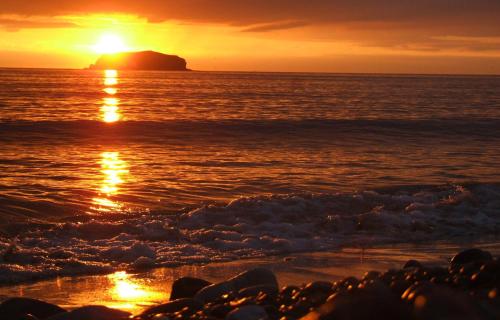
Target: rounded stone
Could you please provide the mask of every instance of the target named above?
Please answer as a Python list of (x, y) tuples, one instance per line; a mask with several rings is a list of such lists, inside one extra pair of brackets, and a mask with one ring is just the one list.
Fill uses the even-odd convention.
[(56, 305), (39, 300), (27, 298), (17, 297), (15, 298), (11, 298), (4, 301), (0, 304), (0, 316), (6, 319), (10, 318), (14, 319), (28, 314), (37, 318), (41, 318), (42, 319), (50, 317), (54, 315), (66, 312), (67, 311), (63, 309)]
[(472, 248), (474, 249), (470, 249), (462, 251), (456, 255), (451, 259), (451, 264), (454, 265), (461, 265), (473, 262), (480, 261), (489, 261), (493, 260), (493, 258), (491, 254), (487, 251), (481, 250), (482, 249)]
[(130, 313), (123, 311), (115, 309), (108, 308), (104, 306), (83, 306), (85, 307), (78, 308), (69, 312), (61, 313), (46, 319), (49, 320), (107, 320), (125, 320), (130, 318)]
[(264, 285), (260, 285), (258, 286), (254, 286), (242, 289), (238, 292), (238, 297), (257, 297), (260, 293), (264, 293), (270, 296), (276, 296), (278, 293), (278, 288), (274, 286)]
[(171, 292), (170, 300), (175, 300), (183, 298), (193, 298), (197, 292), (213, 283), (202, 279), (190, 277), (182, 277), (173, 282)]
[(420, 268), (422, 267), (421, 263), (416, 260), (408, 260), (403, 267), (403, 269), (412, 268)]
[(225, 318), (227, 320), (268, 320), (269, 318), (265, 309), (262, 307), (254, 305), (247, 305), (249, 306), (244, 306), (236, 309), (227, 314)]
[(150, 316), (155, 314), (159, 314), (166, 313), (166, 314), (173, 313), (180, 311), (185, 308), (192, 310), (196, 310), (197, 311), (202, 309), (203, 305), (197, 300), (192, 299), (188, 298), (183, 298), (185, 299), (180, 299), (176, 300), (163, 304), (151, 307), (142, 312), (141, 316), (145, 317)]
[(380, 281), (376, 280), (372, 283), (367, 283), (364, 287), (352, 292), (346, 291), (332, 295), (324, 305), (304, 316), (303, 320), (324, 320), (328, 319), (345, 320), (356, 320), (375, 319), (377, 316), (386, 320), (409, 319), (410, 315), (408, 310), (401, 302), (399, 298), (391, 292), (389, 288)]

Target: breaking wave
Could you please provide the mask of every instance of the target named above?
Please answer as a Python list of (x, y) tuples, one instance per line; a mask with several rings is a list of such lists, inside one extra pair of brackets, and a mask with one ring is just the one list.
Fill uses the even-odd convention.
[(362, 191), (353, 193), (272, 195), (238, 198), (226, 204), (205, 206), (179, 214), (164, 214), (156, 213), (114, 216), (98, 216), (53, 224), (38, 224), (27, 227), (13, 237), (0, 237), (0, 283), (9, 283), (39, 279), (54, 276), (105, 273), (120, 269), (134, 269), (225, 261), (259, 256), (335, 249), (344, 246), (370, 246), (380, 244), (439, 240), (446, 239), (450, 241), (473, 237), (496, 236), (500, 229), (500, 186), (489, 184), (433, 187), (425, 186), (402, 187), (376, 191)]

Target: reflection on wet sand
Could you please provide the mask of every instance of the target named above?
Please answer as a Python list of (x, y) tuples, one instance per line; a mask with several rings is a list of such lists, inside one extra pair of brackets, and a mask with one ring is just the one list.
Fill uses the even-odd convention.
[(160, 301), (166, 294), (157, 291), (141, 282), (137, 279), (132, 278), (131, 275), (123, 271), (121, 271), (108, 275), (110, 285), (108, 290), (111, 302), (109, 305), (115, 308), (126, 310), (134, 310), (146, 305), (148, 305), (155, 301)]
[(93, 199), (93, 203), (97, 206), (97, 211), (103, 211), (101, 212), (117, 210), (121, 208), (121, 204), (113, 200), (112, 197), (118, 194), (119, 189), (119, 185), (123, 183), (125, 178), (129, 173), (126, 162), (120, 159), (120, 152), (103, 152), (101, 155), (101, 162), (100, 160), (102, 179), (99, 196)]

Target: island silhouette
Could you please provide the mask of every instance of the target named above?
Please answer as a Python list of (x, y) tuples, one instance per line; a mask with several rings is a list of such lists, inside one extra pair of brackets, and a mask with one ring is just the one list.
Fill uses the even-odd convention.
[(95, 64), (90, 65), (88, 69), (97, 70), (113, 69), (120, 70), (157, 70), (180, 71), (189, 71), (186, 60), (176, 55), (170, 55), (152, 51), (141, 51), (139, 52), (123, 52), (111, 54), (105, 54), (99, 57), (95, 63)]

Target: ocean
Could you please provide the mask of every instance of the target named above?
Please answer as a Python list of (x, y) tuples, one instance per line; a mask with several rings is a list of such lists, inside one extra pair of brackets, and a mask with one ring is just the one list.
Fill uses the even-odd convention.
[(18, 69), (0, 69), (0, 283), (12, 283), (54, 276), (111, 272), (131, 266), (142, 268), (225, 261), (295, 252), (323, 251), (344, 246), (369, 246), (384, 243), (405, 243), (480, 239), (497, 236), (500, 228), (500, 76), (373, 75), (292, 73), (160, 72)]

